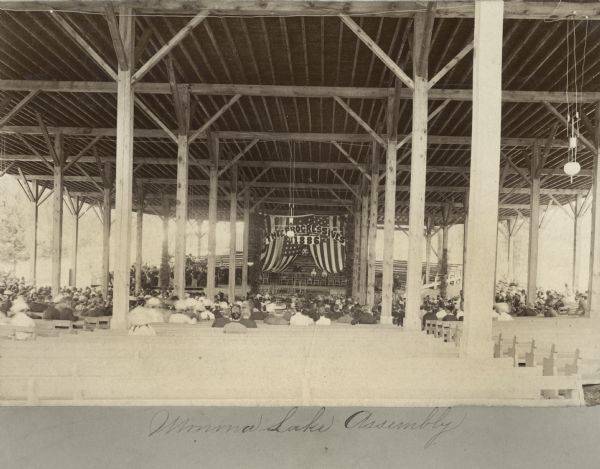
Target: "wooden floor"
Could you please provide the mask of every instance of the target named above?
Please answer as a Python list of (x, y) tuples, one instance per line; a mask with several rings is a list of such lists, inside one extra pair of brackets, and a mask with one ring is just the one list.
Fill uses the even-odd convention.
[[(459, 357), (455, 346), (418, 332), (407, 332), (392, 326), (352, 326), (335, 324), (329, 327), (294, 327), (262, 325), (244, 335), (230, 335), (203, 323), (196, 325), (156, 325), (157, 337), (130, 337), (123, 331), (99, 330), (55, 337), (39, 337), (36, 341), (23, 342), (6, 340), (0, 341), (0, 399), (3, 405), (189, 405), (283, 405), (406, 406), (502, 404), (517, 405), (575, 405), (580, 399), (541, 399), (539, 390), (549, 388), (565, 389), (573, 386), (573, 380), (543, 378), (539, 369), (514, 368), (510, 359), (467, 360)], [(524, 329), (536, 329), (535, 323), (523, 322)], [(511, 326), (497, 325), (508, 333)]]

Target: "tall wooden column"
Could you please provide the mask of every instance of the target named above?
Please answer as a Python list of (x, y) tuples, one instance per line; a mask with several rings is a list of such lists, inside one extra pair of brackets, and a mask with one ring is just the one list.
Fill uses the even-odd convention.
[(539, 145), (535, 144), (533, 148), (533, 152), (531, 160), (531, 173), (532, 175), (530, 205), (529, 240), (528, 261), (527, 303), (530, 306), (535, 303), (537, 292), (537, 282), (539, 243), (539, 224), (540, 202), (540, 178), (537, 170), (540, 159)]
[(161, 249), (161, 262), (159, 276), (159, 285), (162, 290), (167, 290), (170, 286), (170, 280), (171, 276), (169, 260), (168, 242), (169, 236), (169, 226), (170, 204), (168, 198), (164, 192), (161, 195), (162, 242)]
[(582, 197), (579, 193), (576, 197), (574, 214), (573, 219), (573, 227), (574, 231), (573, 240), (573, 260), (572, 281), (571, 286), (573, 293), (577, 292), (580, 288), (580, 281), (579, 281), (581, 266), (581, 257), (580, 253), (581, 241), (581, 218), (579, 215), (582, 205)]
[(443, 209), (443, 223), (441, 233), (442, 233), (440, 255), (441, 256), (440, 263), (440, 294), (443, 298), (447, 298), (448, 276), (448, 259), (449, 253), (448, 249), (449, 243), (449, 207), (446, 205)]
[(209, 163), (209, 203), (208, 236), (207, 282), (207, 298), (213, 300), (216, 293), (215, 284), (216, 252), (216, 225), (217, 221), (218, 181), (219, 140), (214, 134), (210, 133), (208, 137)]
[(177, 296), (182, 299), (184, 297), (186, 284), (185, 276), (186, 262), (186, 235), (188, 216), (188, 180), (189, 158), (187, 127), (187, 123), (189, 120), (189, 94), (178, 90), (185, 120), (177, 138), (178, 149), (177, 162), (177, 183), (176, 206), (176, 230), (175, 245), (174, 268), (174, 291)]
[(111, 195), (112, 187), (109, 185), (111, 168), (111, 164), (107, 161), (104, 166), (105, 184), (103, 188), (103, 205), (102, 209), (103, 215), (102, 258), (102, 273), (101, 284), (102, 294), (105, 300), (108, 294), (110, 270), (110, 244), (111, 226), (112, 200)]
[(415, 330), (419, 330), (421, 326), (419, 317), (422, 291), (422, 259), (424, 236), (424, 228), (426, 181), (428, 113), (428, 92), (429, 86), (427, 78), (428, 60), (427, 54), (416, 54), (425, 48), (426, 34), (426, 17), (424, 13), (416, 13), (414, 21), (414, 28), (413, 51), (413, 55), (421, 58), (413, 61), (414, 88), (413, 97), (411, 172), (410, 187), (409, 226), (409, 245), (407, 275), (405, 328)]
[(426, 250), (425, 271), (425, 275), (424, 280), (425, 284), (429, 284), (431, 277), (431, 253), (432, 247), (433, 227), (432, 220), (428, 216), (426, 224)]
[(367, 190), (367, 184), (363, 175), (363, 181), (361, 193), (361, 221), (360, 244), (360, 269), (359, 280), (360, 302), (362, 305), (366, 304), (367, 292), (367, 277), (368, 255), (368, 242), (369, 220), (369, 194)]
[(483, 2), (475, 2), (472, 134), (467, 243), (467, 269), (464, 282), (464, 320), (461, 354), (473, 358), (491, 358), (493, 350), (492, 343), (492, 310), (494, 298), (494, 263), (489, 260), (495, 254), (498, 220), (501, 119), (501, 78), (503, 22), (503, 1), (491, 0)]
[(202, 252), (202, 241), (204, 237), (202, 233), (201, 232), (202, 222), (201, 218), (196, 221), (197, 225), (197, 247), (198, 257), (200, 257)]
[(249, 290), (248, 285), (248, 264), (249, 250), (250, 228), (250, 188), (247, 186), (244, 196), (244, 212), (243, 214), (244, 228), (242, 262), (242, 297), (245, 301)]
[(370, 190), (370, 208), (369, 221), (368, 244), (367, 286), (366, 303), (371, 306), (375, 305), (376, 263), (376, 249), (377, 229), (378, 207), (379, 185), (379, 147), (377, 142), (372, 142), (372, 149), (371, 175)]
[(463, 293), (464, 291), (464, 281), (466, 273), (467, 261), (467, 241), (468, 237), (469, 203), (469, 192), (466, 192), (464, 196), (463, 205), (464, 209), (463, 232), (463, 250), (462, 273), (462, 277)]
[[(117, 127), (116, 150), (115, 195), (115, 227), (114, 234), (119, 241), (116, 245), (115, 253), (113, 301), (113, 314), (111, 322), (111, 328), (127, 328), (126, 314), (129, 310), (131, 222), (133, 182), (133, 129), (134, 107), (134, 92), (131, 79), (132, 73), (132, 67), (124, 69), (119, 65), (117, 81)], [(119, 8), (119, 28), (126, 55), (131, 62), (134, 55), (134, 46), (135, 34), (134, 17), (130, 8)]]
[(507, 261), (508, 265), (507, 270), (507, 281), (510, 283), (514, 282), (514, 249), (515, 239), (514, 230), (516, 222), (517, 221), (513, 218), (507, 220), (507, 231), (508, 235), (507, 242)]
[(70, 286), (75, 287), (77, 286), (77, 276), (78, 254), (79, 226), (79, 220), (81, 215), (80, 208), (80, 204), (79, 197), (75, 196), (75, 201), (73, 205), (74, 210), (72, 215), (74, 224), (73, 229), (72, 249), (71, 262), (71, 273)]
[(396, 184), (397, 162), (397, 134), (399, 103), (399, 86), (396, 82), (395, 95), (388, 98), (386, 119), (387, 135), (386, 161), (384, 195), (384, 236), (382, 280), (382, 306), (380, 323), (385, 324), (392, 324), (393, 286), (393, 272), (396, 214)]
[(53, 193), (53, 209), (52, 232), (52, 295), (59, 295), (61, 283), (62, 242), (63, 226), (63, 201), (64, 181), (63, 177), (64, 145), (64, 139), (61, 133), (56, 134), (54, 144), (55, 152), (60, 161), (55, 163), (53, 173), (53, 180), (54, 184)]
[(142, 290), (142, 260), (143, 238), (144, 198), (143, 185), (141, 181), (137, 181), (137, 193), (138, 203), (136, 217), (136, 259), (135, 282), (135, 290), (136, 294), (140, 294)]
[(588, 304), (590, 317), (594, 319), (600, 319), (600, 163), (599, 159), (600, 151), (600, 102), (597, 102), (595, 112), (595, 143), (597, 151), (594, 160), (592, 194), (592, 200), (591, 243), (590, 250), (591, 252), (588, 290), (589, 294), (588, 299)]
[(235, 301), (236, 262), (236, 244), (237, 232), (236, 228), (237, 224), (237, 185), (238, 181), (237, 174), (237, 165), (234, 164), (230, 169), (231, 176), (230, 195), (230, 222), (229, 265), (228, 288), (228, 299), (231, 304)]
[(32, 232), (30, 250), (30, 277), (33, 285), (36, 285), (37, 273), (37, 255), (38, 233), (39, 206), (40, 204), (38, 185), (38, 181), (33, 181), (32, 184), (33, 193), (36, 197), (31, 202), (31, 212), (33, 229)]
[(362, 203), (359, 198), (355, 198), (354, 203), (354, 234), (352, 272), (352, 296), (355, 301), (359, 301), (360, 293), (359, 289), (360, 283), (360, 244), (361, 222), (361, 211)]

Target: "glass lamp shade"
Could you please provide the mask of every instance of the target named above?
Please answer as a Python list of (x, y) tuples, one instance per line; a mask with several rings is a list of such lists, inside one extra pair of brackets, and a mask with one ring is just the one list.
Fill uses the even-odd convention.
[(581, 168), (580, 164), (576, 161), (570, 161), (565, 164), (563, 169), (565, 174), (572, 177), (580, 173)]
[(295, 236), (295, 232), (291, 229), (287, 231), (286, 234), (287, 237), (292, 238)]

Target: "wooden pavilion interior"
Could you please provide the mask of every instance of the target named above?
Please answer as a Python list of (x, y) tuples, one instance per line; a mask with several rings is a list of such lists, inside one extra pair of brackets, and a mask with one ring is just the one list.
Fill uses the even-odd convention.
[[(422, 248), (428, 228), (465, 224), (465, 356), (490, 355), (492, 320), (479, 313), (492, 307), (495, 269), (488, 253), (495, 252), (499, 224), (506, 224), (509, 237), (519, 219), (538, 218), (553, 204), (578, 216), (592, 210), (592, 245), (589, 292), (591, 318), (600, 315), (600, 192), (597, 166), (600, 135), (600, 6), (597, 2), (513, 1), (472, 2), (304, 1), (209, 0), (84, 2), (73, 0), (0, 1), (0, 125), (2, 170), (18, 178), (35, 206), (52, 192), (54, 215), (55, 268), (53, 288), (59, 288), (62, 204), (77, 214), (86, 203), (102, 206), (109, 220), (112, 207), (115, 224), (104, 235), (119, 237), (114, 293), (114, 328), (123, 326), (128, 303), (132, 211), (176, 217), (175, 288), (180, 290), (186, 251), (185, 224), (188, 219), (209, 220), (209, 271), (214, 258), (216, 220), (248, 220), (252, 211), (286, 215), (293, 200), (294, 213), (351, 215), (359, 235), (352, 255), (360, 259), (352, 274), (353, 293), (373, 301), (374, 232), (383, 224), (385, 253), (393, 246), (394, 229), (408, 225), (409, 242), (406, 329), (420, 330)], [(578, 110), (577, 159), (581, 169), (574, 177), (564, 173), (570, 139), (567, 115)], [(393, 258), (383, 261), (382, 322), (391, 320)], [(539, 224), (531, 222), (528, 293), (535, 296)], [(208, 293), (215, 287), (209, 276)]]

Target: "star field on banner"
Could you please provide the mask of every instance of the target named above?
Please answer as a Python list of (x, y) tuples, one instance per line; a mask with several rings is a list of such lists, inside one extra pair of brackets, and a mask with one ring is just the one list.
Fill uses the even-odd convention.
[[(310, 215), (291, 217), (284, 216), (264, 215), (265, 233), (266, 233), (261, 257), (263, 265), (263, 271), (272, 272), (282, 272), (301, 254), (308, 249), (319, 269), (331, 274), (339, 273), (344, 270), (345, 248), (346, 241), (345, 234), (345, 217), (339, 216), (320, 216)], [(289, 231), (293, 232), (295, 236), (288, 236)]]

